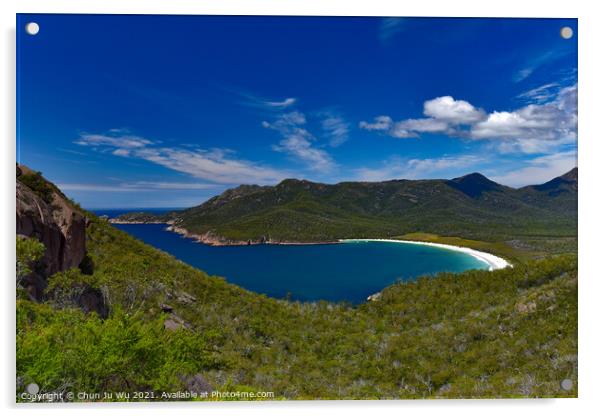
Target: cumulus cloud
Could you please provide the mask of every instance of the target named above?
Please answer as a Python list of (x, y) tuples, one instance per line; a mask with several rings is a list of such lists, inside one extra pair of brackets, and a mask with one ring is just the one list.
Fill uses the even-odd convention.
[(551, 146), (564, 144), (576, 141), (577, 123), (577, 87), (575, 85), (561, 89), (555, 100), (544, 104), (530, 104), (514, 111), (495, 111), (488, 115), (486, 119), (473, 125), (470, 134), (471, 138), (475, 139), (502, 140), (500, 151), (520, 151), (526, 153), (535, 153), (547, 150)]
[(423, 114), (428, 117), (420, 119), (410, 119), (394, 122), (390, 116), (382, 115), (375, 118), (373, 122), (360, 121), (359, 127), (366, 130), (380, 131), (396, 138), (412, 138), (419, 137), (421, 133), (446, 133), (450, 134), (457, 131), (457, 126), (469, 125), (485, 118), (486, 116), (484, 111), (476, 108), (468, 102), (463, 100), (457, 100), (450, 96), (442, 96), (434, 99), (425, 101), (423, 110)]
[(281, 135), (282, 139), (276, 144), (271, 147), (274, 151), (284, 153), (297, 160), (299, 160), (306, 164), (309, 168), (322, 173), (331, 171), (336, 165), (329, 153), (324, 150), (314, 146), (316, 139), (304, 126), (306, 123), (306, 118), (304, 114), (296, 111), (294, 112), (280, 114), (275, 121), (269, 122), (265, 121), (262, 123), (263, 127), (273, 129)]
[(434, 99), (425, 101), (424, 106), (424, 114), (433, 118), (439, 121), (445, 121), (453, 125), (464, 124), (470, 124), (482, 120), (485, 116), (484, 111), (476, 108), (468, 102), (463, 100), (456, 100), (450, 96), (442, 96)]
[(100, 152), (108, 152), (120, 157), (144, 160), (178, 172), (184, 173), (196, 178), (204, 179), (212, 182), (225, 184), (256, 183), (274, 183), (291, 176), (289, 172), (274, 169), (268, 166), (241, 159), (236, 159), (232, 151), (224, 149), (192, 149), (160, 146), (160, 142), (153, 141), (139, 136), (124, 135), (117, 131), (110, 131), (106, 134), (82, 134), (74, 143), (83, 146), (89, 146)]
[(559, 89), (556, 84), (548, 84), (521, 94), (520, 98), (531, 98), (533, 102), (512, 111), (494, 111), (489, 114), (464, 100), (457, 100), (450, 96), (444, 96), (425, 101), (423, 114), (428, 117), (420, 119), (408, 119), (396, 122), (389, 116), (380, 115), (371, 122), (360, 121), (359, 127), (366, 130), (380, 132), (396, 138), (414, 138), (426, 133), (439, 133), (474, 140), (486, 140), (494, 143), (500, 152), (514, 152), (531, 153), (546, 152), (563, 145), (575, 142), (577, 127), (577, 84)]

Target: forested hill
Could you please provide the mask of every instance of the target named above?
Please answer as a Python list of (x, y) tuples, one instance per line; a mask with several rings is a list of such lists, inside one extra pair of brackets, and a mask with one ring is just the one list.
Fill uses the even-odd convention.
[(197, 235), (209, 234), (234, 241), (327, 241), (341, 238), (390, 237), (415, 232), (425, 232), (489, 240), (510, 239), (520, 236), (575, 236), (577, 220), (577, 168), (544, 184), (516, 189), (499, 184), (476, 172), (449, 180), (394, 180), (379, 182), (344, 182), (332, 185), (288, 178), (275, 186), (244, 185), (230, 189), (198, 206), (159, 217), (143, 213), (125, 214), (114, 221), (172, 221), (175, 226)]
[[(41, 394), (59, 394), (68, 401), (88, 401), (92, 398), (67, 397), (68, 393), (129, 393), (129, 401), (169, 400), (162, 395), (178, 391), (205, 392), (271, 392), (276, 399), (500, 398), (525, 397), (577, 397), (577, 257), (573, 254), (552, 256), (496, 271), (469, 271), (459, 274), (444, 273), (386, 287), (377, 300), (356, 306), (323, 302), (302, 303), (278, 300), (250, 292), (184, 264), (173, 257), (135, 239), (64, 198), (58, 189), (37, 173), (20, 173), (17, 200), (22, 227), (17, 237), (16, 398), (20, 402), (28, 384), (37, 383)], [(88, 261), (49, 264), (64, 252), (54, 250), (57, 240), (81, 249), (78, 253)], [(40, 298), (28, 291), (27, 282), (35, 273), (47, 283)], [(83, 229), (68, 227), (62, 222), (71, 211), (81, 214)], [(566, 379), (574, 383), (564, 390), (560, 382)], [(294, 188), (300, 184), (290, 182), (280, 186)], [(100, 401), (119, 401), (115, 396)], [(28, 204), (46, 200), (45, 205)], [(77, 239), (85, 235), (85, 244)]]

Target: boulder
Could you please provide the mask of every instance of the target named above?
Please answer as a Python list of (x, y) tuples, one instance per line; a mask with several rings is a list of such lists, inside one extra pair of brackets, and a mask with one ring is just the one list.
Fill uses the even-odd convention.
[(55, 273), (79, 266), (86, 254), (86, 217), (79, 211), (61, 194), (56, 190), (52, 192), (51, 204), (46, 201), (19, 179), (32, 171), (21, 165), (18, 173), (22, 173), (16, 180), (16, 234), (38, 239), (45, 247), (45, 254), (35, 267), (31, 277), (26, 277), (23, 283), (33, 298), (40, 300), (46, 285), (46, 278)]
[(160, 307), (163, 312), (168, 313), (173, 313), (173, 307), (169, 305), (165, 304), (161, 304)]
[(193, 303), (197, 301), (196, 297), (192, 296), (192, 295), (185, 292), (179, 292), (177, 295), (177, 301), (184, 304), (188, 304)]
[(174, 331), (181, 328), (185, 328), (190, 329), (191, 325), (185, 321), (180, 317), (177, 315), (173, 313), (171, 313), (168, 318), (164, 321), (164, 329)]
[(100, 289), (86, 286), (81, 293), (78, 298), (77, 303), (80, 308), (86, 313), (95, 312), (102, 318), (107, 318), (109, 314), (109, 309), (105, 302), (105, 299)]
[(191, 376), (181, 376), (180, 378), (184, 384), (185, 390), (199, 394), (205, 392), (210, 393), (213, 389), (210, 383), (200, 374), (196, 374)]

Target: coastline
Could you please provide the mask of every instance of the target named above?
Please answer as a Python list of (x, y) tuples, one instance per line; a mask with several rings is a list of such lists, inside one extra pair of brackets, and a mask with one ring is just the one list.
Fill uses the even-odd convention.
[(166, 224), (165, 222), (157, 221), (125, 221), (113, 219), (108, 219), (109, 224)]
[(431, 242), (413, 241), (409, 240), (383, 239), (374, 238), (372, 239), (340, 239), (339, 242), (368, 242), (372, 241), (381, 242), (399, 243), (420, 245), (436, 247), (453, 251), (465, 253), (489, 265), (489, 270), (491, 271), (508, 267), (512, 267), (512, 264), (506, 260), (502, 258), (492, 254), (465, 247)]
[(293, 246), (304, 245), (320, 245), (359, 242), (384, 242), (410, 244), (436, 247), (453, 251), (465, 253), (487, 264), (490, 271), (512, 267), (512, 264), (505, 259), (487, 252), (480, 251), (466, 247), (439, 243), (407, 240), (374, 238), (364, 239), (339, 239), (334, 241), (312, 242), (274, 241), (264, 238), (258, 240), (254, 240), (240, 241), (227, 239), (209, 232), (202, 234), (198, 234), (192, 233), (185, 229), (174, 225), (173, 222), (154, 222), (132, 221), (112, 221), (109, 222), (117, 224), (163, 224), (167, 226), (166, 230), (176, 233), (186, 238), (192, 239), (198, 243), (205, 244), (211, 246), (244, 246), (265, 244), (272, 245), (289, 245)]
[(232, 240), (216, 235), (211, 232), (207, 232), (203, 234), (198, 234), (192, 233), (185, 229), (174, 225), (171, 223), (162, 223), (167, 225), (166, 230), (179, 234), (184, 237), (195, 240), (198, 243), (205, 244), (211, 246), (245, 246), (266, 244), (267, 245), (289, 245), (293, 246), (306, 245), (316, 245), (337, 244), (341, 242), (337, 241), (311, 242), (276, 241), (263, 237), (262, 239), (254, 240)]

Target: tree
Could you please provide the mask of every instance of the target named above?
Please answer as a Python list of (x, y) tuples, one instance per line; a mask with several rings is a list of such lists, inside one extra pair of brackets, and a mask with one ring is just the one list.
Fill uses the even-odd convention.
[(43, 255), (45, 250), (45, 246), (35, 238), (30, 238), (22, 236), (16, 236), (16, 275), (17, 287), (20, 287), (21, 280), (26, 276), (32, 272), (33, 264), (39, 260)]

